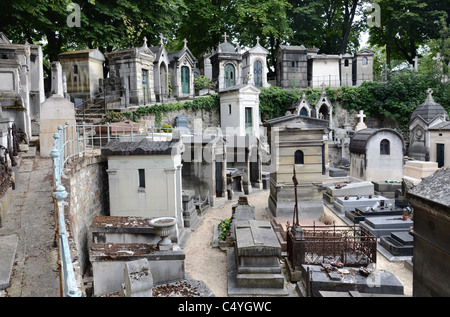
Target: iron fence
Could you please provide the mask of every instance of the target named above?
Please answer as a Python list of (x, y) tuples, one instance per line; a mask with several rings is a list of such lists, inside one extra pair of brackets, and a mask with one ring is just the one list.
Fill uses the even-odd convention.
[(324, 263), (329, 264), (333, 262), (340, 262), (346, 266), (357, 266), (366, 265), (376, 262), (376, 237), (366, 230), (358, 225), (352, 227), (342, 226), (317, 226), (302, 226), (300, 235), (293, 226), (289, 227), (287, 233), (287, 245), (288, 259), (294, 267), (298, 267), (304, 264), (320, 264)]

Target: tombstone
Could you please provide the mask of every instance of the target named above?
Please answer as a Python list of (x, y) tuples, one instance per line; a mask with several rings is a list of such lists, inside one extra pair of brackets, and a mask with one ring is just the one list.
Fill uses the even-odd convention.
[(375, 181), (373, 182), (374, 186), (374, 191), (375, 195), (380, 195), (391, 199), (396, 197), (395, 196), (395, 191), (402, 188), (402, 184), (401, 181), (393, 181), (388, 180), (384, 181)]
[[(62, 68), (60, 62), (52, 62), (52, 96), (42, 103), (40, 115), (40, 133), (39, 137), (40, 147), (40, 155), (45, 157), (50, 156), (50, 153), (54, 146), (54, 141), (53, 136), (56, 131), (58, 131), (58, 126), (64, 127), (67, 122), (70, 127), (76, 127), (75, 111), (74, 104), (64, 97), (64, 92), (62, 76)], [(69, 129), (67, 138), (71, 139), (76, 136), (71, 135), (73, 129)]]
[(338, 197), (334, 199), (333, 205), (339, 212), (344, 213), (347, 211), (354, 210), (357, 208), (364, 208), (378, 206), (382, 203), (387, 206), (389, 203), (389, 199), (385, 197), (381, 196), (363, 197), (357, 197), (353, 196), (351, 197)]
[(325, 187), (325, 191), (323, 194), (323, 198), (329, 203), (333, 203), (337, 197), (343, 197), (347, 196), (351, 197), (356, 196), (365, 196), (374, 195), (374, 183), (367, 181), (361, 182), (348, 182), (328, 184)]
[(365, 129), (367, 129), (367, 127), (365, 123), (364, 124), (364, 119), (366, 116), (363, 112), (363, 110), (360, 110), (357, 116), (359, 119), (359, 121), (356, 126), (355, 129), (357, 131)]
[(300, 290), (302, 296), (319, 297), (331, 297), (344, 296), (350, 292), (356, 296), (355, 294), (363, 294), (366, 296), (381, 296), (385, 297), (394, 296), (404, 296), (404, 285), (399, 281), (395, 275), (388, 271), (373, 269), (373, 265), (369, 265), (370, 269), (369, 274), (362, 273), (363, 271), (348, 267), (334, 269), (324, 269), (324, 267), (317, 265), (303, 265), (302, 270), (303, 276), (308, 276), (308, 289), (302, 288)]
[(400, 231), (398, 232), (393, 232), (389, 235), (383, 236), (380, 237), (380, 245), (386, 249), (389, 253), (396, 257), (401, 256), (413, 256), (413, 249), (414, 239), (412, 235), (407, 231)]
[(387, 216), (401, 216), (403, 213), (403, 207), (393, 206), (390, 204), (384, 206), (385, 201), (381, 201), (379, 205), (375, 204), (370, 207), (357, 207), (353, 210), (345, 210), (345, 217), (349, 219), (352, 223), (357, 224), (363, 221), (368, 217)]
[(143, 258), (138, 260), (126, 262), (124, 270), (124, 278), (125, 282), (122, 287), (123, 297), (152, 297), (153, 281), (152, 275), (150, 271), (149, 263), (147, 259)]
[(342, 169), (338, 168), (331, 168), (330, 166), (329, 171), (329, 176), (332, 177), (346, 177), (348, 176), (346, 171)]
[(419, 184), (422, 180), (422, 179), (427, 177), (434, 173), (434, 172), (438, 170), (438, 162), (431, 162), (412, 160), (414, 161), (409, 161), (405, 162), (404, 169), (404, 174), (403, 179), (407, 180), (415, 185)]
[(227, 261), (229, 274), (228, 285), (228, 295), (242, 294), (279, 295), (288, 295), (284, 285), (285, 279), (280, 266), (279, 259), (281, 255), (281, 247), (275, 234), (269, 222), (254, 220), (241, 220), (235, 222), (235, 232), (236, 242), (234, 248), (229, 248), (227, 255)]
[(393, 232), (404, 231), (408, 231), (412, 227), (414, 223), (411, 219), (403, 220), (402, 216), (381, 216), (379, 217), (365, 217), (364, 221), (360, 222), (360, 226), (365, 229), (378, 238), (382, 236), (390, 235)]
[(199, 223), (200, 221), (196, 207), (194, 204), (195, 192), (191, 190), (183, 190), (182, 193), (183, 218), (184, 222), (184, 227), (189, 228), (193, 231)]
[(240, 196), (238, 200), (238, 203), (232, 206), (232, 216), (233, 220), (239, 221), (240, 220), (250, 220), (255, 219), (255, 208), (254, 206), (249, 204), (246, 196)]

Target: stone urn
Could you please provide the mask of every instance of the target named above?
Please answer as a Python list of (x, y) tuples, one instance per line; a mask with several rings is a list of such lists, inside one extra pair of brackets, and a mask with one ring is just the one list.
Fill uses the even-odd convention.
[(168, 250), (172, 249), (172, 243), (169, 237), (172, 234), (176, 231), (176, 227), (177, 219), (172, 217), (158, 217), (150, 220), (150, 224), (153, 228), (155, 234), (161, 237), (161, 239), (158, 243), (159, 250)]

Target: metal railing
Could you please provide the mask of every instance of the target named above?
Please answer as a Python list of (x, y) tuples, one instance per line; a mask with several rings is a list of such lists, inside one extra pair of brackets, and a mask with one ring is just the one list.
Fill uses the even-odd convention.
[(320, 264), (325, 263), (340, 262), (347, 266), (355, 266), (366, 265), (376, 262), (376, 247), (377, 239), (366, 230), (358, 225), (352, 226), (302, 226), (302, 237), (297, 237), (293, 227), (289, 228), (287, 234), (287, 245), (288, 259), (295, 268), (304, 264)]

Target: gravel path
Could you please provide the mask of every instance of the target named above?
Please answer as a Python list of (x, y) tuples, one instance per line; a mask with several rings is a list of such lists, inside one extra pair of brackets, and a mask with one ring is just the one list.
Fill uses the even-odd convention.
[[(190, 278), (204, 281), (206, 284), (217, 297), (227, 297), (227, 274), (226, 253), (217, 248), (212, 248), (213, 231), (213, 227), (219, 223), (223, 219), (231, 217), (231, 211), (232, 205), (236, 204), (237, 200), (229, 201), (224, 198), (220, 198), (214, 207), (210, 209), (202, 216), (202, 220), (196, 229), (192, 231), (186, 243), (184, 250), (186, 255), (185, 268)], [(412, 271), (406, 267), (402, 262), (389, 262), (382, 254), (378, 252), (377, 257), (377, 268), (386, 270), (392, 273), (403, 283), (405, 295), (412, 296)], [(254, 192), (247, 196), (249, 204), (255, 206), (255, 219), (260, 220), (270, 220), (266, 210), (269, 192), (268, 190)], [(337, 226), (346, 224), (328, 208), (324, 206), (325, 214), (330, 215), (335, 221)]]

